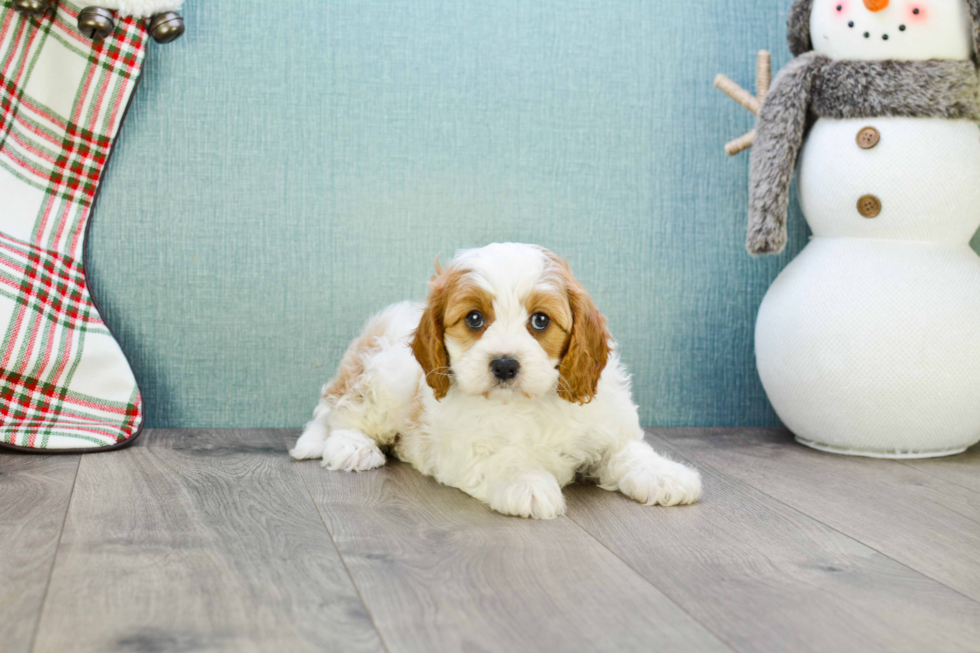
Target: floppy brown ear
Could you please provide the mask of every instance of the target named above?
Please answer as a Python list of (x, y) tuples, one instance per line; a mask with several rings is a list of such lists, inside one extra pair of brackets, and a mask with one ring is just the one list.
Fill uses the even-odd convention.
[(611, 336), (607, 329), (606, 320), (585, 290), (571, 275), (568, 270), (567, 290), (573, 322), (568, 348), (559, 367), (560, 378), (558, 393), (561, 398), (573, 403), (586, 404), (594, 398), (601, 374), (606, 365), (610, 351), (609, 341)]
[(444, 398), (450, 387), (450, 377), (449, 358), (444, 343), (444, 329), (443, 320), (448, 293), (446, 282), (437, 264), (437, 276), (431, 281), (428, 302), (414, 336), (411, 347), (415, 357), (423, 369), (427, 383), (433, 389), (436, 400)]

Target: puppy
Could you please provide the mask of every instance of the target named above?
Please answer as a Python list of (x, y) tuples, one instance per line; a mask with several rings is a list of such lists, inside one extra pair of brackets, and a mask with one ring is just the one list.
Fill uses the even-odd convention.
[(370, 320), (362, 333), (349, 347), (291, 455), (297, 459), (320, 458), (330, 470), (363, 471), (383, 466), (386, 450), (444, 484), (458, 488), (503, 514), (542, 519), (553, 519), (566, 511), (561, 488), (577, 478), (593, 481), (605, 490), (619, 491), (645, 505), (689, 504), (700, 499), (701, 484), (698, 472), (660, 456), (644, 441), (636, 407), (632, 400), (629, 375), (621, 363), (604, 318), (564, 261), (539, 246), (508, 243), (461, 251), (443, 271), (437, 263), (426, 306), (405, 302), (389, 307)]

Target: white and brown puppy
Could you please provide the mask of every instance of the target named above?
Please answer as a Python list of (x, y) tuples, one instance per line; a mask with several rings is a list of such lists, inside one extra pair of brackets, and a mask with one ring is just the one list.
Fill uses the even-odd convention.
[(312, 420), (290, 454), (296, 459), (319, 458), (331, 470), (365, 471), (385, 464), (384, 448), (440, 482), (461, 489), (504, 514), (547, 519), (561, 515), (566, 510), (561, 488), (578, 477), (596, 482), (602, 488), (623, 493), (644, 504), (676, 505), (697, 502), (702, 488), (698, 472), (658, 455), (643, 439), (636, 406), (632, 401), (629, 376), (619, 359), (604, 318), (564, 261), (538, 246), (507, 243), (464, 251), (431, 279), (428, 304), (397, 303), (373, 318), (347, 351), (336, 376), (326, 385)]

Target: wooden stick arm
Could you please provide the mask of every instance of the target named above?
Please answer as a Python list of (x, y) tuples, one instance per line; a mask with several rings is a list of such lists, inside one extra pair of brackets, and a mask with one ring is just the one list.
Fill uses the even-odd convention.
[(757, 96), (760, 102), (764, 100), (771, 84), (771, 54), (765, 50), (761, 50), (757, 56), (757, 79), (756, 84), (757, 92)]
[(726, 95), (748, 110), (757, 116), (761, 104), (757, 98), (724, 75), (719, 73), (714, 80), (714, 85)]
[(730, 142), (725, 145), (725, 151), (728, 156), (734, 156), (752, 147), (755, 141), (756, 135), (755, 129), (748, 133)]
[[(753, 95), (723, 74), (718, 74), (714, 81), (714, 86), (755, 115), (759, 114), (763, 100), (768, 92), (772, 81), (771, 66), (771, 54), (765, 50), (760, 50), (757, 55), (756, 84), (756, 96)], [(726, 144), (725, 151), (729, 156), (733, 156), (752, 147), (756, 138), (756, 132), (754, 130)]]

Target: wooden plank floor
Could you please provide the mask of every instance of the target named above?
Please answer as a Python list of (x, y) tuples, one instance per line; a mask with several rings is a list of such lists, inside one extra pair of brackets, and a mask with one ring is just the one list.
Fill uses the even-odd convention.
[(0, 623), (0, 651), (14, 653), (33, 651), (350, 651), (424, 652), (439, 651), (980, 651), (980, 450), (942, 461), (898, 462), (843, 458), (802, 448), (778, 429), (680, 429), (650, 431), (649, 440), (664, 452), (701, 468), (706, 491), (702, 504), (683, 508), (647, 508), (589, 485), (567, 488), (569, 515), (548, 523), (502, 517), (458, 491), (440, 485), (398, 462), (364, 475), (327, 472), (314, 462), (291, 463), (286, 453), (297, 433), (270, 430), (150, 431), (131, 449), (101, 454), (50, 457), (0, 453), (0, 595), (6, 612)]

